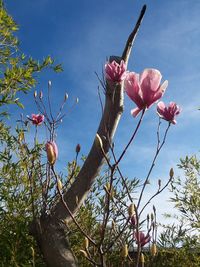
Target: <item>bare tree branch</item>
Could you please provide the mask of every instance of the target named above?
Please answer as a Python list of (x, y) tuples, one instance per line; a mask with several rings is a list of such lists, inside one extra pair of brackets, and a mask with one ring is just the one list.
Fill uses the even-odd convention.
[[(83, 202), (89, 191), (95, 179), (99, 172), (104, 160), (104, 157), (102, 153), (100, 148), (96, 146), (95, 141), (94, 141), (91, 149), (88, 155), (86, 160), (74, 182), (68, 191), (64, 194), (64, 199), (72, 213), (75, 213), (80, 206)], [(124, 94), (123, 89), (123, 83), (116, 86), (117, 87), (114, 91), (107, 83), (106, 90), (106, 95), (104, 111), (102, 117), (97, 133), (102, 138), (104, 150), (106, 154), (109, 149), (109, 143), (113, 138), (120, 119), (123, 111), (123, 98)], [(131, 51), (135, 38), (140, 26), (146, 10), (146, 5), (144, 5), (142, 9), (139, 17), (137, 22), (126, 43), (126, 45), (122, 55), (122, 57), (110, 57), (110, 62), (114, 59), (119, 62), (122, 58), (124, 60), (126, 65), (128, 65), (129, 58)], [(52, 212), (53, 218), (58, 219), (64, 219), (71, 220), (69, 214), (66, 214), (66, 208), (65, 210), (61, 201), (53, 208)]]

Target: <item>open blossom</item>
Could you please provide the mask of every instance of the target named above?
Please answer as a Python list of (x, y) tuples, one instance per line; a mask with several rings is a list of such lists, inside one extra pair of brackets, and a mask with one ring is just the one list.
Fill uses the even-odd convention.
[(161, 118), (174, 124), (176, 124), (176, 122), (175, 118), (181, 111), (180, 107), (174, 102), (170, 102), (168, 106), (165, 105), (164, 102), (160, 101), (157, 106), (157, 110), (158, 114)]
[(105, 76), (106, 80), (115, 83), (119, 83), (123, 81), (126, 77), (127, 72), (126, 69), (126, 65), (122, 59), (119, 65), (116, 61), (112, 61), (111, 63), (107, 62), (105, 65)]
[(148, 242), (149, 243), (151, 238), (149, 234), (145, 235), (142, 231), (137, 232), (139, 233), (135, 232), (134, 235), (134, 236), (136, 240), (137, 245), (139, 243), (141, 247), (145, 246)]
[(44, 120), (44, 115), (38, 114), (32, 114), (31, 117), (33, 117), (29, 120), (31, 120), (33, 124), (38, 126), (42, 124)]
[(51, 165), (55, 165), (54, 164), (56, 161), (58, 157), (58, 149), (56, 143), (53, 141), (48, 141), (45, 146), (46, 148), (47, 157), (48, 161)]
[(134, 101), (138, 108), (133, 109), (131, 113), (135, 118), (139, 113), (139, 112), (150, 107), (153, 104), (162, 97), (168, 85), (168, 81), (165, 81), (165, 82), (161, 84), (162, 75), (161, 75), (160, 71), (159, 71), (155, 69), (146, 69), (140, 74), (136, 74), (138, 73), (131, 72), (126, 75), (125, 84), (125, 90), (127, 94), (131, 99), (133, 101)]

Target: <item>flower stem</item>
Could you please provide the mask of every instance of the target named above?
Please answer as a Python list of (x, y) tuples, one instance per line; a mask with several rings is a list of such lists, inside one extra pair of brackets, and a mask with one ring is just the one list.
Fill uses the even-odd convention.
[(143, 109), (140, 119), (137, 125), (133, 134), (125, 148), (119, 158), (116, 163), (117, 166), (121, 160), (126, 152), (128, 148), (132, 142), (135, 137), (137, 132), (139, 128), (141, 123), (144, 116), (144, 114), (146, 110), (147, 109)]

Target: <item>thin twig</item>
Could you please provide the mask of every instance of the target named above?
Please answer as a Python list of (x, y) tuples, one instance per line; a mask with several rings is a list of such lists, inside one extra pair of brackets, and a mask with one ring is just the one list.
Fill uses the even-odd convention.
[(105, 249), (104, 254), (108, 252), (119, 238), (123, 233), (127, 226), (130, 221), (130, 216), (125, 223), (122, 229), (121, 230), (112, 242), (108, 247), (109, 248)]
[[(170, 122), (165, 132), (162, 143), (160, 144), (162, 145), (158, 145), (155, 155), (152, 162), (151, 166), (147, 175), (140, 194), (137, 206), (137, 210), (138, 209), (143, 195), (144, 190), (146, 186), (148, 180), (155, 165), (155, 163), (160, 151), (162, 148), (166, 140), (166, 137), (171, 124)], [(158, 141), (159, 143), (159, 140)]]
[(151, 197), (145, 204), (141, 210), (139, 214), (139, 217), (141, 215), (143, 211), (146, 207), (151, 201), (151, 200), (159, 194), (168, 186), (172, 179), (171, 177), (163, 187), (164, 188), (160, 189), (152, 196)]

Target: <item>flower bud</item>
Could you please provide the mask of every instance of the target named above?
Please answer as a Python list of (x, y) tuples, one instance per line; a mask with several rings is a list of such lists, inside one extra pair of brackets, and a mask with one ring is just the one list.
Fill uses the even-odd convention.
[(158, 185), (160, 189), (161, 186), (161, 179), (158, 179)]
[(109, 182), (107, 182), (105, 186), (105, 190), (108, 194), (111, 189), (111, 186)]
[(135, 213), (135, 205), (133, 203), (129, 205), (131, 206), (128, 207), (128, 211), (129, 217), (132, 217)]
[(80, 251), (84, 256), (85, 257), (87, 258), (88, 256), (86, 251), (84, 250), (80, 250)]
[(151, 221), (155, 220), (154, 219), (154, 215), (155, 214), (151, 213)]
[(128, 255), (128, 246), (126, 243), (122, 248), (122, 253), (121, 254), (123, 258), (126, 258)]
[(89, 241), (87, 237), (85, 237), (84, 240), (84, 248), (87, 250), (89, 246)]
[(58, 178), (57, 181), (57, 186), (59, 191), (61, 191), (63, 187), (61, 180)]
[(34, 91), (34, 98), (38, 97), (37, 96), (37, 91)]
[(68, 98), (68, 94), (66, 93), (65, 93), (64, 100), (65, 102)]
[(43, 93), (44, 92), (40, 91), (39, 96), (40, 100), (41, 99), (43, 98)]
[(81, 148), (80, 144), (77, 144), (76, 149), (76, 153), (78, 154), (80, 152)]
[(48, 84), (48, 86), (51, 87), (52, 83), (49, 79)]
[(135, 228), (137, 225), (138, 221), (136, 215), (133, 215), (131, 218), (131, 222), (130, 220), (131, 225)]
[(140, 261), (143, 265), (145, 262), (144, 255), (145, 254), (141, 253), (140, 257)]
[(172, 179), (174, 175), (174, 171), (172, 167), (170, 170), (169, 176), (170, 174), (170, 179)]
[(22, 131), (21, 130), (18, 136), (19, 142), (22, 142), (24, 139), (24, 132)]
[(111, 200), (115, 195), (115, 191), (113, 187), (111, 186), (109, 182), (108, 181), (104, 187), (104, 189), (109, 196), (110, 194)]
[(151, 247), (151, 255), (154, 257), (157, 253), (157, 247), (155, 243), (153, 243)]
[(47, 157), (49, 164), (54, 165), (55, 161), (56, 162), (58, 155), (58, 149), (56, 143), (53, 141), (48, 141), (46, 144), (46, 149)]
[(101, 148), (102, 149), (103, 149), (103, 145), (102, 140), (98, 133), (97, 133), (95, 138), (95, 142), (96, 146)]
[(35, 251), (33, 247), (31, 245), (32, 257), (35, 258)]

